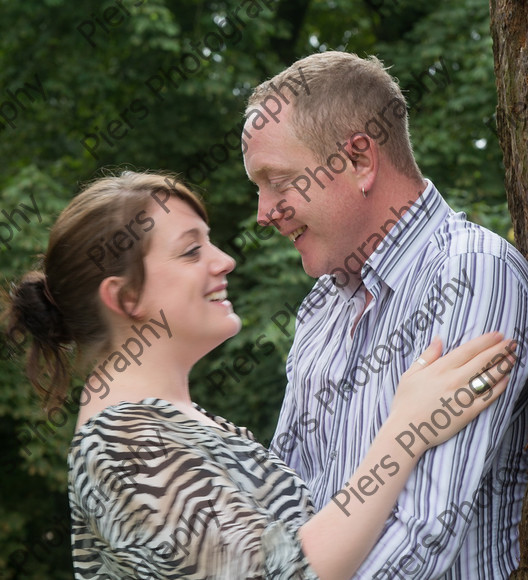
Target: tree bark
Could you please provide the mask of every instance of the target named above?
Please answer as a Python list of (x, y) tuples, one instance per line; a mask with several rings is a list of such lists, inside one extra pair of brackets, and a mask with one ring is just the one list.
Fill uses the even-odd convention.
[(518, 569), (512, 572), (509, 580), (528, 580), (528, 489), (524, 496), (523, 507), (521, 517), (521, 522), (519, 527), (520, 535), (521, 558)]
[[(513, 229), (517, 246), (524, 256), (528, 256), (528, 90), (528, 2), (524, 0), (490, 0), (491, 32), (492, 37), (498, 100), (497, 109), (497, 134), (504, 156), (505, 181), (506, 195), (513, 224)], [(521, 558), (518, 569), (511, 573), (510, 580), (528, 580), (528, 489), (524, 498), (519, 531), (519, 538), (521, 550)]]
[(500, 145), (503, 151), (505, 171), (505, 186), (509, 210), (512, 220), (516, 244), (524, 256), (528, 256), (528, 105), (528, 3), (524, 0), (490, 0), (491, 28), (495, 66), (495, 73), (498, 97), (497, 116), (497, 131)]
[[(528, 3), (524, 0), (490, 0), (491, 32), (493, 40), (494, 64), (498, 98), (496, 119), (499, 142), (503, 152), (505, 171), (505, 186), (509, 210), (512, 220), (516, 244), (525, 257), (528, 256), (528, 85)], [(511, 574), (510, 580), (528, 580), (528, 489), (524, 498), (519, 531), (521, 556), (518, 569)]]

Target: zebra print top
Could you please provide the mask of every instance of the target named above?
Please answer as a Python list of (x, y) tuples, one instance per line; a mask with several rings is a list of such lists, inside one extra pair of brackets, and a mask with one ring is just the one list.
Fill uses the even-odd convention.
[(69, 471), (69, 496), (72, 519), (73, 562), (76, 580), (145, 580), (182, 578), (227, 580), (240, 579), (317, 579), (302, 551), (297, 529), (315, 513), (307, 488), (297, 475), (274, 455), (255, 441), (251, 432), (194, 406), (218, 423), (218, 429), (190, 418), (166, 401), (150, 398), (137, 403), (124, 402), (106, 409), (86, 422), (73, 438), (68, 459)]

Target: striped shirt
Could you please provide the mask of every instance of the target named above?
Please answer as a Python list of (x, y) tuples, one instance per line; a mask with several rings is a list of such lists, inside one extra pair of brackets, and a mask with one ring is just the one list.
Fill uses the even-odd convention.
[[(458, 435), (424, 455), (402, 492), (379, 540), (354, 577), (360, 579), (401, 578), (467, 580), (507, 578), (519, 561), (518, 527), (527, 479), (528, 460), (522, 449), (527, 442), (526, 342), (528, 337), (528, 268), (524, 257), (501, 237), (465, 219), (464, 213), (455, 213), (445, 202), (431, 182), (406, 214), (401, 208), (393, 208), (397, 222), (385, 237), (377, 233), (378, 245), (361, 270), (363, 284), (358, 288), (338, 288), (330, 276), (322, 276), (300, 306), (296, 323), (296, 333), (287, 363), (288, 387), (271, 448), (307, 482), (317, 510), (330, 501), (360, 463), (389, 411), (398, 380), (437, 334), (442, 338), (445, 352), (484, 332), (499, 330), (518, 341), (517, 359), (506, 393)], [(354, 516), (354, 506), (364, 501), (376, 501), (375, 491), (395, 474), (397, 464), (385, 456), (361, 492), (351, 493), (343, 511)], [(432, 437), (432, 430), (445, 428), (450, 415), (435, 411), (434, 422), (419, 425), (401, 440), (412, 450), (412, 437)], [(373, 297), (364, 311), (364, 287)]]

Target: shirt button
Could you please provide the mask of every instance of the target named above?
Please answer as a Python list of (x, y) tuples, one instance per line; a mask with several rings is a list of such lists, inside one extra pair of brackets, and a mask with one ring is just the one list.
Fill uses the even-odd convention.
[(331, 460), (334, 460), (337, 456), (337, 451), (335, 450), (331, 452), (329, 456)]

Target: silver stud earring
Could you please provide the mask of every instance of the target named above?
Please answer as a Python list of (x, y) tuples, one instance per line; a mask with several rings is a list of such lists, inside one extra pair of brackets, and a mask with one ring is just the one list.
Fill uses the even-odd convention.
[(366, 194), (365, 189), (366, 188), (362, 187), (362, 194), (365, 199), (367, 198), (367, 192)]

